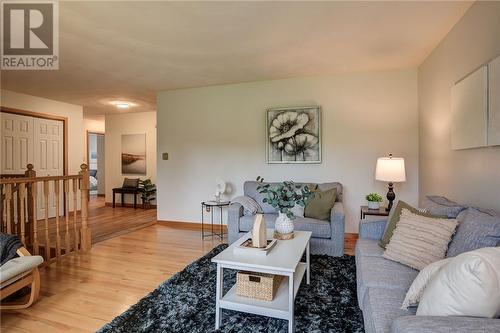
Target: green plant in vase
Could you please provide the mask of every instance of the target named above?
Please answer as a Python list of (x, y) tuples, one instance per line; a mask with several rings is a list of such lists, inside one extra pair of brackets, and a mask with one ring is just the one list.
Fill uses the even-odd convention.
[(139, 190), (141, 194), (141, 198), (146, 209), (150, 207), (151, 200), (152, 201), (157, 198), (156, 197), (156, 185), (152, 183), (150, 179), (146, 179), (144, 180), (140, 180), (139, 185)]
[(368, 208), (371, 209), (379, 209), (380, 207), (380, 202), (384, 201), (383, 200), (382, 196), (377, 193), (370, 193), (366, 195), (366, 199), (368, 202)]
[(263, 184), (264, 179), (259, 176), (256, 181), (262, 184), (257, 186), (257, 191), (265, 196), (262, 201), (274, 207), (279, 213), (275, 223), (275, 229), (278, 234), (289, 234), (293, 232), (294, 228), (292, 220), (295, 218), (292, 209), (297, 205), (304, 208), (307, 201), (313, 194), (307, 186), (295, 184), (293, 181), (286, 181), (273, 185), (271, 184)]

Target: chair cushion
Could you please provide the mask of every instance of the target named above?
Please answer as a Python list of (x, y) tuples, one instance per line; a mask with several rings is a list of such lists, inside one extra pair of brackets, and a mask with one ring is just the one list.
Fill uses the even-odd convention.
[(401, 304), (405, 296), (405, 291), (401, 289), (395, 289), (377, 288), (370, 287), (366, 292), (366, 297), (364, 298), (363, 313), (366, 332), (370, 332), (383, 333), (390, 332), (392, 323), (397, 318), (403, 316), (415, 315), (416, 309), (411, 307), (409, 310), (401, 310)]
[(400, 289), (405, 291), (401, 299), (401, 305), (407, 291), (418, 274), (418, 271), (407, 266), (381, 257), (370, 256), (355, 257), (356, 263), (356, 275), (358, 291), (358, 303), (363, 304), (364, 295), (367, 289), (371, 287), (376, 287), (390, 289)]
[[(312, 237), (319, 238), (331, 238), (331, 227), (330, 222), (309, 218), (295, 218), (293, 221), (296, 230), (305, 231), (312, 231)], [(242, 231), (247, 232), (252, 230), (255, 217), (254, 215), (248, 215), (240, 218), (240, 224), (239, 228), (241, 232)], [(274, 228), (274, 224), (278, 214), (264, 214), (264, 219), (266, 223), (266, 228)]]
[(465, 213), (461, 213), (459, 217), (459, 224), (456, 232), (448, 248), (447, 257), (451, 257), (456, 256), (462, 253), (485, 247), (493, 247), (500, 246), (500, 214), (493, 211), (480, 210), (473, 208), (469, 208)]
[(4, 288), (3, 283), (13, 278), (26, 272), (30, 271), (42, 263), (43, 263), (43, 258), (37, 255), (35, 256), (28, 256), (15, 258), (10, 260), (0, 267), (0, 282)]

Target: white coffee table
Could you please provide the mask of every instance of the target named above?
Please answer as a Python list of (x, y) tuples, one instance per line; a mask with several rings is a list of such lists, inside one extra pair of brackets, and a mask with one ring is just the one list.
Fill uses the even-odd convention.
[[(290, 240), (280, 240), (267, 256), (263, 256), (233, 253), (233, 248), (245, 238), (249, 237), (248, 233), (212, 259), (217, 265), (216, 308), (216, 330), (220, 327), (222, 319), (222, 308), (288, 320), (288, 332), (294, 332), (294, 300), (302, 280), (305, 274), (307, 284), (310, 284), (310, 244), (311, 232), (305, 231), (295, 231), (295, 237)], [(281, 283), (273, 301), (266, 301), (243, 297), (236, 295), (236, 289), (235, 285), (223, 296), (223, 268), (238, 270), (242, 270), (280, 275), (285, 276)], [(300, 262), (305, 251), (306, 255), (306, 262)], [(273, 230), (268, 230), (268, 237), (272, 235)]]

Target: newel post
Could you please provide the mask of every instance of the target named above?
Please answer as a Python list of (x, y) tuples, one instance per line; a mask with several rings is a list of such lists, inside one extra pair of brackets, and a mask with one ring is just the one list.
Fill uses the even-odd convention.
[(82, 221), (81, 238), (81, 249), (84, 251), (89, 251), (91, 248), (91, 231), (88, 225), (88, 212), (89, 190), (89, 173), (87, 164), (81, 164), (80, 169), (82, 170), (78, 173), (83, 177), (80, 179), (81, 203), (81, 217)]
[[(26, 182), (27, 192), (27, 200), (28, 222), (28, 235), (26, 244), (32, 244), (34, 241), (34, 221), (36, 217), (35, 204), (35, 198), (36, 193), (32, 193), (37, 190), (37, 182)], [(35, 172), (34, 167), (31, 163), (26, 166), (27, 170), (25, 172), (25, 178), (36, 178), (36, 170)]]

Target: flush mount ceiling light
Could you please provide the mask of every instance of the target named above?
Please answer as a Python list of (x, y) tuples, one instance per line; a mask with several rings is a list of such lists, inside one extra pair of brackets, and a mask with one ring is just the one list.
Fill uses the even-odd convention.
[(131, 107), (138, 105), (136, 104), (128, 101), (120, 100), (116, 100), (114, 101), (110, 101), (109, 103), (120, 109), (127, 109)]
[(130, 107), (131, 106), (127, 103), (119, 103), (115, 104), (117, 108), (124, 109), (126, 109)]

